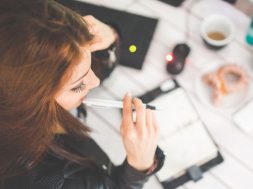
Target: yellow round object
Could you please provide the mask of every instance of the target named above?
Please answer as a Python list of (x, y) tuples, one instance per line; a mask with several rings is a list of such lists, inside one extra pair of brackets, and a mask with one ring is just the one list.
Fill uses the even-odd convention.
[(132, 53), (135, 53), (137, 49), (138, 48), (134, 45), (130, 45), (129, 47), (129, 51)]

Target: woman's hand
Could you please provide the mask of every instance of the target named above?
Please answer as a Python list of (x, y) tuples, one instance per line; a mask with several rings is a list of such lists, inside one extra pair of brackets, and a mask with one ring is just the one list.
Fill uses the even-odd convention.
[(98, 50), (102, 50), (107, 48), (117, 39), (118, 35), (115, 31), (114, 29), (100, 21), (90, 15), (83, 17), (86, 22), (88, 23), (90, 32), (92, 34), (95, 36), (92, 42), (91, 47), (91, 52), (97, 51)]
[[(123, 117), (121, 127), (121, 134), (123, 138), (123, 142), (126, 150), (127, 156), (127, 160), (130, 165), (140, 171), (144, 171), (151, 167), (154, 161), (155, 152), (157, 145), (159, 132), (159, 128), (153, 112), (152, 110), (146, 109), (141, 105), (143, 105), (141, 100), (136, 98), (132, 100), (132, 96), (126, 95), (124, 99)], [(132, 107), (133, 103), (136, 110), (136, 122), (133, 121), (132, 112)]]

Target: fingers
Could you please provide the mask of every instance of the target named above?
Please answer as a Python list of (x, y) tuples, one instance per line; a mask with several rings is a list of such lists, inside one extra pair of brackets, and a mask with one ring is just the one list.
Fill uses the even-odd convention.
[(133, 124), (132, 109), (132, 97), (128, 94), (126, 94), (124, 98), (123, 105), (123, 119), (124, 125), (131, 125)]
[(83, 17), (83, 18), (87, 24), (88, 26), (89, 32), (94, 35), (98, 32), (98, 30), (96, 22), (97, 22), (96, 18), (92, 17), (94, 16), (88, 15), (86, 16)]
[(151, 111), (152, 115), (152, 123), (155, 135), (158, 137), (160, 132), (160, 128), (158, 122), (156, 118), (155, 113), (154, 111)]
[(88, 25), (93, 25), (95, 21), (95, 18), (91, 15), (87, 15), (83, 17), (83, 18)]
[(146, 120), (147, 130), (150, 131), (148, 132), (152, 134), (154, 132), (153, 119), (152, 110), (148, 109), (146, 109)]
[(100, 42), (101, 40), (95, 38), (97, 37), (95, 37), (90, 46), (91, 53), (92, 52), (94, 52), (101, 49), (101, 43)]
[(139, 129), (143, 131), (145, 129), (146, 123), (146, 110), (143, 106), (143, 104), (141, 100), (137, 98), (134, 98), (133, 101), (134, 107), (135, 105), (136, 113), (136, 125), (137, 129)]
[(99, 31), (99, 27), (104, 24), (98, 20), (94, 17), (90, 15), (85, 16), (83, 17), (86, 23), (88, 24), (90, 32), (93, 34), (95, 34)]
[(116, 35), (114, 30), (111, 27), (104, 23), (94, 17), (90, 15), (86, 15), (88, 16), (84, 16), (83, 18), (88, 25), (88, 28), (90, 32), (94, 37), (94, 38), (91, 43), (91, 50), (92, 52), (105, 49), (109, 47), (117, 38), (117, 35)]
[[(158, 136), (159, 132), (159, 129), (158, 124), (153, 111), (149, 109), (145, 109), (141, 100), (137, 98), (132, 99), (132, 97), (128, 95), (125, 95), (123, 105), (123, 117), (122, 121), (121, 132), (124, 133), (128, 130), (128, 131), (132, 129), (136, 130), (139, 136), (140, 137), (144, 137), (144, 138), (148, 136), (150, 137), (154, 137)], [(132, 102), (136, 110), (136, 122), (134, 123), (133, 117), (132, 104)], [(136, 127), (131, 127), (134, 126)]]
[(158, 138), (160, 130), (159, 125), (155, 116), (155, 112), (153, 110), (147, 109), (146, 112), (146, 126), (150, 137), (153, 137)]

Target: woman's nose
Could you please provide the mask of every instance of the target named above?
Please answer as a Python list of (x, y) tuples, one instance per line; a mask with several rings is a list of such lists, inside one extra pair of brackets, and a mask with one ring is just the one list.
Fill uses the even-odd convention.
[(99, 86), (100, 82), (99, 78), (98, 78), (92, 70), (90, 70), (90, 76), (89, 89), (95, 88), (95, 87)]

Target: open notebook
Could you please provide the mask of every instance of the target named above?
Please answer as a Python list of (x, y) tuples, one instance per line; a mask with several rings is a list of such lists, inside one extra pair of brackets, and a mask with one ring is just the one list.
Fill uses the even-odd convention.
[(174, 80), (168, 80), (156, 88), (148, 92), (144, 95), (140, 97), (143, 101), (152, 105), (156, 105), (163, 108), (163, 110), (157, 111), (156, 114), (157, 119), (160, 125), (160, 132), (161, 134), (159, 142), (159, 147), (165, 152), (166, 156), (165, 162), (163, 167), (156, 175), (165, 188), (174, 188), (191, 179), (197, 181), (202, 177), (202, 172), (207, 170), (214, 165), (223, 161), (222, 157), (220, 155), (217, 147), (207, 131), (204, 125), (184, 89), (178, 85), (178, 83)]

